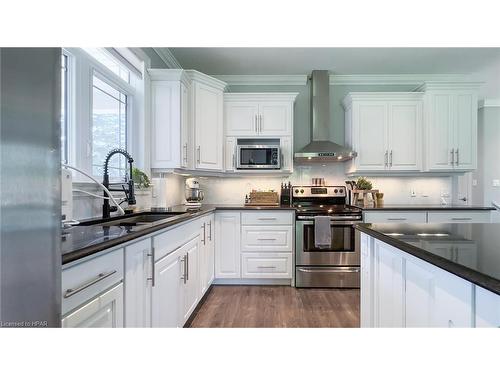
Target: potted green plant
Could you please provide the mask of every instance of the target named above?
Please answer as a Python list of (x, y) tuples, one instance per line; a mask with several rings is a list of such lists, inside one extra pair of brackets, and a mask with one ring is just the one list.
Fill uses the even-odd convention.
[(134, 180), (136, 201), (136, 205), (135, 209), (140, 210), (147, 210), (151, 208), (152, 194), (151, 189), (152, 185), (150, 180), (146, 173), (139, 169), (134, 167), (132, 170), (132, 179)]
[(359, 190), (372, 190), (373, 185), (372, 184), (369, 180), (364, 177), (359, 176), (356, 182), (356, 188)]

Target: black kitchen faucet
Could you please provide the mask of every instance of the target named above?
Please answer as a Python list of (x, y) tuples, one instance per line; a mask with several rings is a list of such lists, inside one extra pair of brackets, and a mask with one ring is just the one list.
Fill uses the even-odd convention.
[[(110, 191), (123, 191), (125, 194), (125, 200), (129, 205), (133, 205), (136, 203), (134, 191), (134, 182), (132, 177), (133, 173), (133, 159), (127, 151), (123, 149), (112, 149), (107, 155), (104, 164), (104, 168), (103, 185)], [(129, 164), (129, 171), (130, 175), (128, 181), (125, 183), (114, 183), (110, 185), (120, 185), (119, 189), (110, 187), (108, 168), (108, 165), (111, 157), (116, 154), (121, 154), (126, 157)], [(110, 213), (118, 210), (118, 207), (115, 206), (111, 207), (109, 201), (109, 196), (105, 190), (104, 192), (103, 211), (102, 215), (103, 219), (110, 218)]]

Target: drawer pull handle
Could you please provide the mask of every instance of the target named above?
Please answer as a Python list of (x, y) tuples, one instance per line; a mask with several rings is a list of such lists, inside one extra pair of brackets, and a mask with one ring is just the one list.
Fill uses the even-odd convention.
[(274, 269), (277, 267), (275, 266), (259, 266), (256, 268), (261, 269)]
[(276, 241), (276, 238), (258, 238), (259, 241)]
[(278, 219), (274, 217), (270, 217), (268, 218), (259, 218), (259, 220), (265, 220), (263, 221), (270, 220), (276, 220)]
[(393, 221), (404, 221), (408, 219), (404, 218), (389, 218), (386, 220)]
[(97, 277), (78, 287), (74, 289), (67, 289), (64, 295), (64, 298), (68, 298), (76, 294), (93, 285), (110, 276), (116, 273), (118, 271), (114, 270), (107, 273), (100, 273)]
[(456, 218), (452, 218), (452, 220), (459, 221), (463, 221), (472, 220), (472, 218), (460, 218), (454, 217)]

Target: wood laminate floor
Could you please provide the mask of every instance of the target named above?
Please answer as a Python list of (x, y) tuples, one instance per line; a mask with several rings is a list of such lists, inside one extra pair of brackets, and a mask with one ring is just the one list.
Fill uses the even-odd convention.
[(287, 286), (220, 286), (213, 286), (191, 321), (190, 327), (315, 327), (359, 327), (359, 304), (360, 297), (359, 290), (351, 289), (298, 289)]

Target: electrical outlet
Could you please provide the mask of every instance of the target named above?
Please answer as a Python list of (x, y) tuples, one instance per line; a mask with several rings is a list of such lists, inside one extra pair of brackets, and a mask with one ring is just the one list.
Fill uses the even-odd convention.
[(411, 188), (410, 192), (410, 196), (412, 197), (416, 197), (417, 195), (416, 190), (413, 188)]
[(473, 179), (472, 182), (472, 186), (477, 186), (478, 184), (478, 183), (477, 179)]
[(492, 186), (495, 187), (500, 187), (500, 180), (496, 179), (495, 179), (493, 180), (492, 181)]

